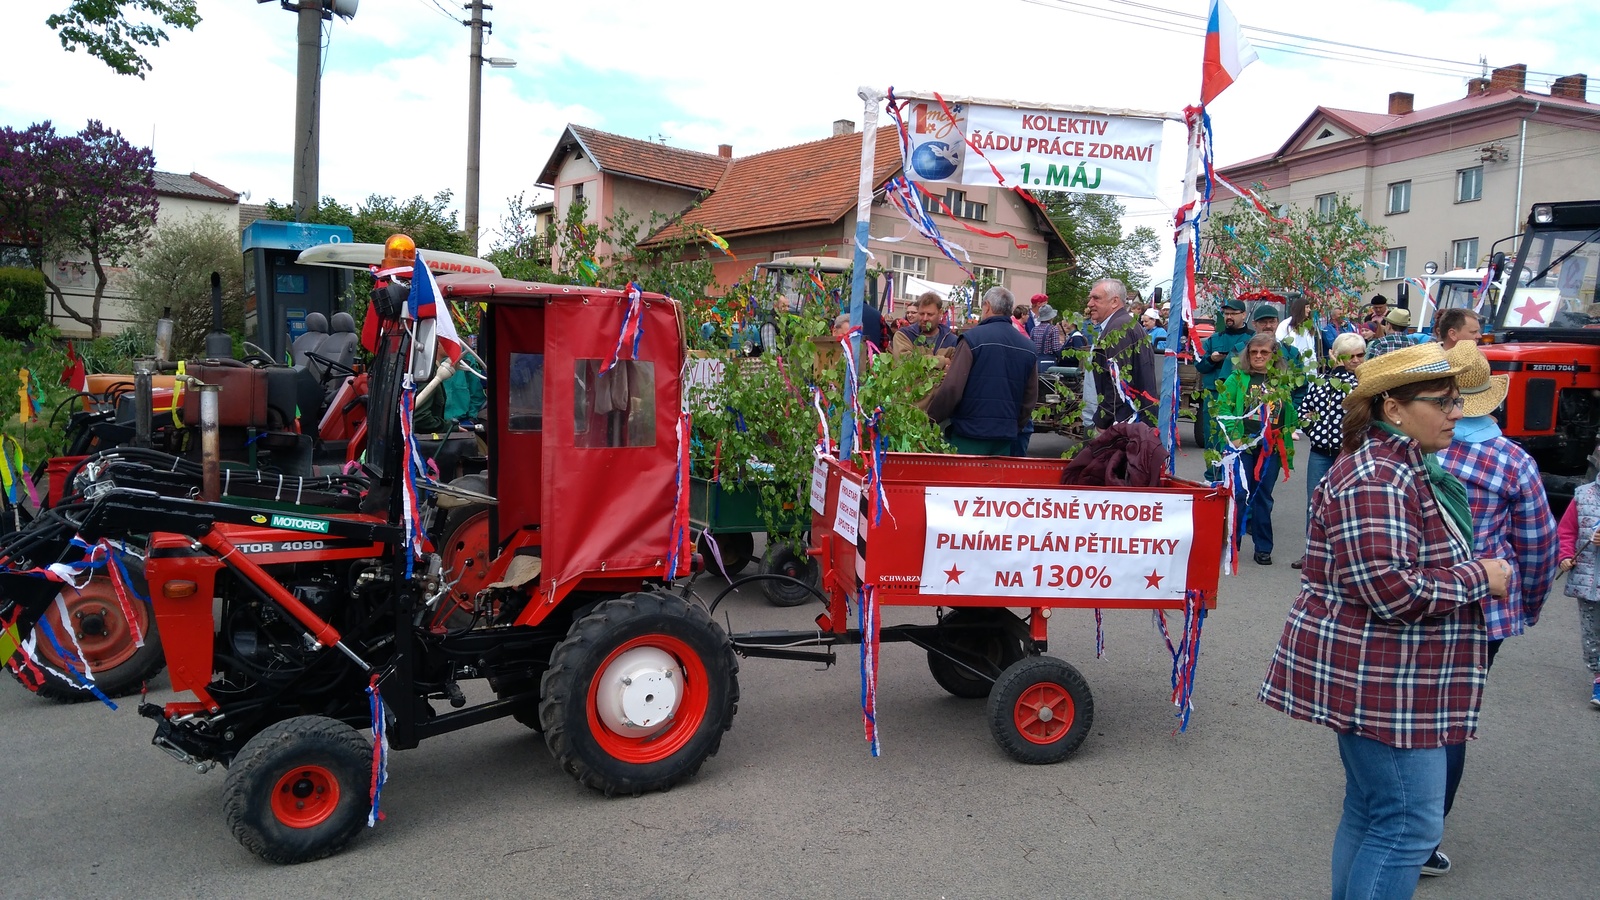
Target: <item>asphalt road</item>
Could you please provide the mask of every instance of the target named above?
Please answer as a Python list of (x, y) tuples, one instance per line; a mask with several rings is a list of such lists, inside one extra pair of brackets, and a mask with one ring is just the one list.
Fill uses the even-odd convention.
[[(952, 699), (932, 682), (921, 652), (902, 644), (884, 646), (878, 694), (883, 756), (871, 759), (862, 737), (856, 648), (842, 648), (839, 666), (821, 672), (804, 663), (745, 659), (736, 725), (697, 778), (668, 793), (608, 800), (562, 775), (538, 736), (507, 719), (440, 738), (393, 756), (383, 822), (334, 858), (289, 868), (265, 864), (236, 844), (222, 820), (220, 770), (201, 777), (148, 744), (153, 728), (126, 703), (115, 713), (97, 705), (57, 706), (0, 683), (0, 897), (1045, 897), (1290, 898), (1327, 896), (1328, 858), (1344, 787), (1333, 732), (1271, 712), (1253, 699), (1298, 582), (1304, 488), (1297, 478), (1279, 487), (1277, 566), (1243, 562), (1206, 626), (1191, 727), (1178, 735), (1168, 695), (1170, 660), (1147, 614), (1107, 614), (1104, 659), (1095, 659), (1092, 613), (1068, 611), (1052, 619), (1052, 652), (1078, 665), (1094, 690), (1095, 729), (1080, 751), (1060, 765), (1030, 768), (1003, 756), (989, 735), (982, 702)], [(1483, 718), (1444, 844), (1456, 870), (1420, 885), (1424, 898), (1588, 898), (1600, 894), (1600, 711), (1589, 707), (1574, 604), (1557, 589), (1538, 628), (1507, 643), (1490, 678)], [(735, 629), (806, 627), (815, 611), (773, 609), (749, 589), (718, 610)], [(1041, 456), (1059, 447), (1043, 436), (1033, 449)], [(1180, 471), (1198, 475), (1198, 459), (1188, 456)], [(165, 699), (163, 676), (151, 699)]]

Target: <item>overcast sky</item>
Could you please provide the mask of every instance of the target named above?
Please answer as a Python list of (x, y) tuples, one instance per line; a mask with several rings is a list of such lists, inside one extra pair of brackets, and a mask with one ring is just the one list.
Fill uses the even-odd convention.
[[(1177, 110), (1198, 99), (1205, 0), (979, 0), (812, 0), (806, 3), (604, 0), (562, 3), (497, 0), (485, 55), (514, 58), (516, 69), (484, 69), (481, 213), (486, 248), (511, 195), (539, 192), (534, 183), (564, 124), (571, 122), (708, 153), (727, 142), (741, 155), (828, 136), (833, 119), (862, 119), (859, 84), (969, 96), (1151, 110)], [(297, 19), (274, 2), (200, 0), (201, 25), (147, 54), (155, 69), (145, 80), (117, 75), (96, 59), (63, 50), (43, 20), (66, 0), (5, 0), (7, 51), (0, 59), (0, 123), (20, 127), (47, 118), (69, 133), (96, 117), (137, 143), (153, 145), (160, 170), (200, 173), (260, 201), (290, 201)], [(458, 212), (464, 191), (469, 33), (459, 3), (445, 0), (361, 0), (357, 17), (325, 27), (320, 193), (353, 205), (372, 193), (405, 197), (450, 190)], [(1534, 73), (1600, 73), (1600, 15), (1593, 0), (1342, 0), (1336, 3), (1230, 0), (1243, 26), (1452, 61), (1527, 64)], [(1464, 69), (1415, 59), (1379, 65), (1315, 58), (1261, 47), (1260, 60), (1211, 106), (1219, 164), (1273, 152), (1316, 105), (1381, 112), (1391, 91), (1411, 91), (1420, 109), (1464, 94)], [(1165, 132), (1163, 198), (1128, 200), (1129, 224), (1155, 225), (1162, 236), (1180, 191), (1183, 135), (1175, 124)], [(1166, 8), (1196, 17), (1178, 22), (1151, 9)], [(1548, 76), (1530, 75), (1530, 88), (1547, 91)], [(1108, 20), (1155, 18), (1169, 24)]]

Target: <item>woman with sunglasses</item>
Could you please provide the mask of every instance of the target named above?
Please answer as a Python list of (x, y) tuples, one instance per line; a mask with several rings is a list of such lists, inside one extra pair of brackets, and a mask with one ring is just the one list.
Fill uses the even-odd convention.
[(1464, 486), (1441, 467), (1433, 454), (1449, 445), (1463, 408), (1455, 377), (1461, 368), (1432, 342), (1389, 352), (1359, 366), (1357, 386), (1344, 398), (1343, 453), (1315, 492), (1302, 581), (1258, 698), (1288, 715), (1335, 729), (1346, 780), (1343, 812), (1332, 848), (1332, 897), (1409, 898), (1443, 831), (1447, 745), (1466, 742), (1476, 730), (1488, 656), (1483, 601), (1506, 593), (1512, 567), (1505, 559), (1473, 559), (1472, 517)]
[[(1309, 534), (1311, 499), (1315, 489), (1322, 481), (1339, 453), (1344, 415), (1342, 400), (1354, 387), (1357, 381), (1356, 369), (1365, 359), (1365, 340), (1355, 333), (1342, 333), (1337, 335), (1328, 351), (1328, 358), (1320, 373), (1322, 377), (1313, 381), (1300, 408), (1302, 428), (1309, 440), (1310, 448), (1304, 471), (1307, 501), (1306, 529)], [(1290, 566), (1295, 569), (1301, 569), (1305, 561), (1303, 555)]]

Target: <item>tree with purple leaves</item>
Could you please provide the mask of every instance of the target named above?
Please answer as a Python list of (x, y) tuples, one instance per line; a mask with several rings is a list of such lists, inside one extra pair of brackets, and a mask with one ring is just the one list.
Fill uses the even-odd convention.
[[(21, 130), (0, 127), (0, 228), (9, 242), (24, 242), (36, 255), (56, 307), (89, 328), (94, 338), (102, 332), (101, 309), (110, 279), (108, 269), (129, 264), (150, 236), (155, 225), (158, 202), (154, 187), (154, 154), (147, 148), (135, 146), (94, 119), (78, 135), (59, 136), (49, 121)], [(82, 263), (93, 270), (93, 290), (87, 314), (69, 303), (52, 265), (42, 265), (46, 259)]]

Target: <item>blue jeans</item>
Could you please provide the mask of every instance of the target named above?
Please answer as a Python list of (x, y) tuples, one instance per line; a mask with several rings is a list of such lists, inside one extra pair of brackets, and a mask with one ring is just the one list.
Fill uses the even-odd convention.
[(1244, 465), (1250, 495), (1247, 510), (1243, 503), (1238, 503), (1238, 515), (1242, 520), (1248, 511), (1247, 529), (1256, 553), (1271, 554), (1274, 546), (1271, 516), (1274, 502), (1272, 492), (1282, 468), (1282, 458), (1276, 453), (1272, 453), (1264, 464), (1258, 478), (1255, 473), (1258, 460), (1265, 451), (1260, 445), (1240, 456)]
[(1444, 748), (1402, 750), (1353, 734), (1339, 734), (1338, 743), (1347, 781), (1343, 813), (1335, 838), (1332, 857), (1332, 895), (1335, 900), (1384, 900), (1413, 897), (1420, 875), (1420, 870), (1443, 835), (1446, 756)]
[(1326, 476), (1336, 457), (1324, 454), (1314, 449), (1309, 449), (1304, 475), (1307, 495), (1306, 530), (1308, 534), (1311, 518), (1311, 498), (1316, 488)]

